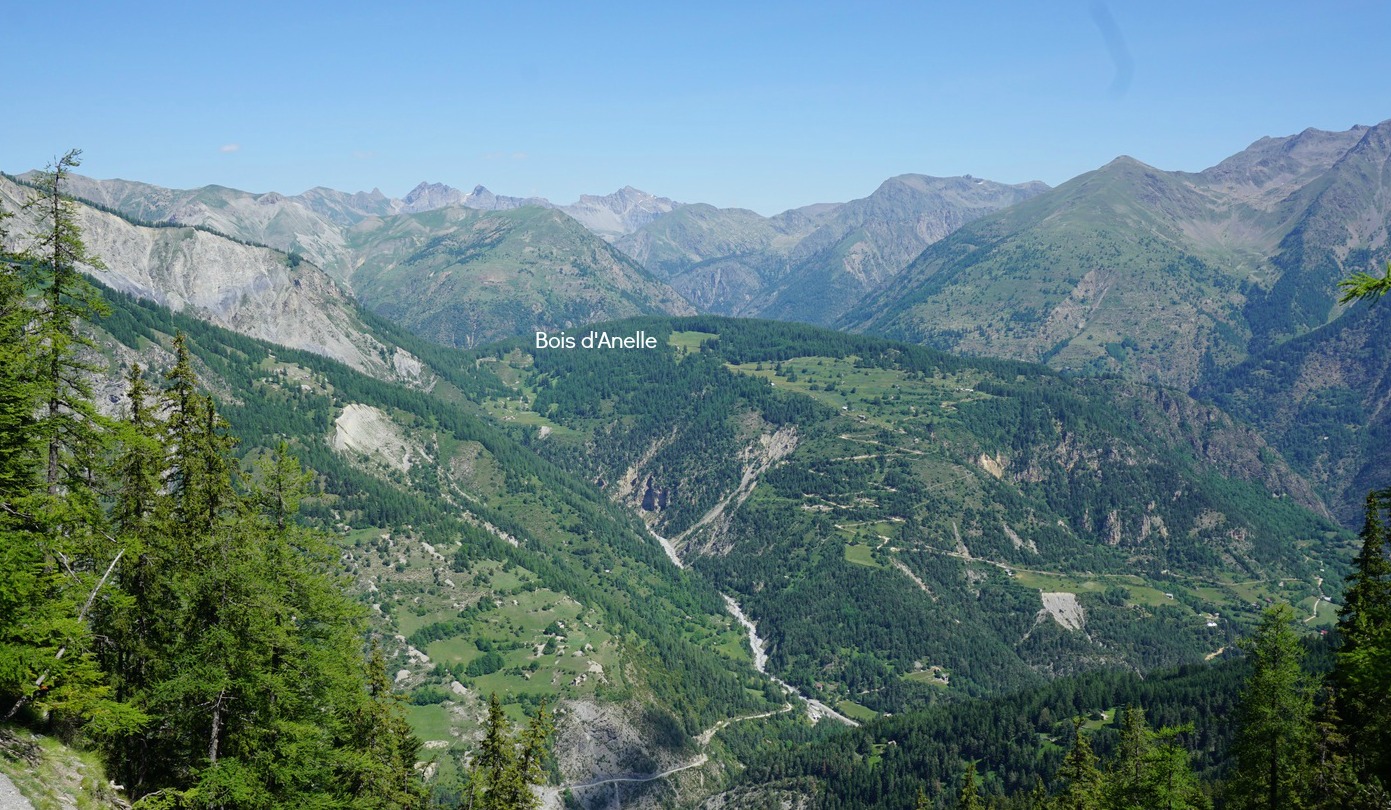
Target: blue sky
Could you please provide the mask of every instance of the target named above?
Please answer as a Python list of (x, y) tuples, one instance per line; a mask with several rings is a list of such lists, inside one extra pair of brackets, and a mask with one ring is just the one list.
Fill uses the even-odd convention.
[(570, 203), (581, 193), (606, 193), (626, 184), (682, 201), (746, 207), (768, 214), (804, 204), (864, 197), (888, 176), (910, 172), (1056, 184), (1124, 153), (1165, 169), (1200, 170), (1264, 136), (1372, 124), (1391, 117), (1391, 4), (1379, 2), (1149, 3), (1040, 2), (670, 3), (543, 2), (322, 4), (285, 1), (274, 3), (89, 3), (7, 3), (0, 89), (6, 120), (0, 128), (0, 170), (36, 169), (70, 146), (84, 149), (83, 173), (183, 188), (212, 184), (293, 194), (317, 185), (402, 195), (422, 179)]

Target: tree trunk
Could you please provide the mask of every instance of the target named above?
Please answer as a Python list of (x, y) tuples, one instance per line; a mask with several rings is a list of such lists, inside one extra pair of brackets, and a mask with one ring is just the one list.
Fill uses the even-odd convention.
[(219, 694), (213, 705), (212, 724), (209, 746), (209, 756), (210, 764), (215, 765), (218, 758), (219, 739), (222, 723), (222, 704), (227, 691), (223, 689)]

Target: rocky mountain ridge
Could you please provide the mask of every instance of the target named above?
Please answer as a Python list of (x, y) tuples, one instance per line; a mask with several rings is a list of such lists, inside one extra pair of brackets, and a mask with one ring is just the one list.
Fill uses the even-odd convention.
[(1168, 172), (1125, 156), (1023, 203), (975, 221), (925, 250), (904, 272), (862, 300), (839, 324), (964, 352), (1045, 362), (1057, 368), (1113, 373), (1187, 388), (1267, 347), (1330, 322), (1343, 312), (1335, 303), (1336, 280), (1382, 262), (1387, 255), (1387, 223), (1391, 218), (1391, 123), (1339, 132), (1310, 130), (1285, 138), (1266, 138), (1202, 173)]
[[(498, 197), (480, 186), (468, 195), (441, 184), (422, 184), (400, 201), (377, 192), (349, 194), (319, 187), (299, 196), (255, 194), (214, 186), (193, 190), (163, 189), (145, 184), (71, 176), (66, 190), (75, 197), (154, 225), (189, 225), (268, 246), (322, 268), (369, 308), (447, 345), (472, 345), (529, 331), (573, 328), (588, 322), (644, 314), (691, 314), (695, 311), (681, 296), (557, 207), (543, 201)], [(627, 187), (606, 197), (583, 196), (574, 211), (598, 226), (621, 229), (670, 208), (671, 202)], [(208, 279), (235, 272), (210, 259), (202, 268)]]
[[(180, 311), (186, 310), (211, 323), (242, 334), (329, 357), (369, 375), (414, 386), (429, 385), (432, 376), (414, 356), (365, 322), (352, 298), (316, 266), (270, 248), (241, 243), (208, 231), (187, 227), (148, 227), (86, 205), (77, 205), (78, 222), (90, 252), (104, 260), (105, 269), (93, 275), (108, 286)], [(23, 205), (31, 190), (0, 176), (0, 209), (17, 213), (10, 229), (10, 248), (21, 249), (32, 240), (35, 221)]]
[(945, 178), (908, 174), (887, 179), (870, 196), (844, 203), (807, 206), (766, 218), (743, 209), (718, 209), (711, 206), (683, 206), (618, 239), (616, 244), (706, 312), (830, 324), (868, 292), (895, 276), (926, 247), (974, 219), (1029, 198), (1049, 188), (1040, 182), (1008, 185), (969, 176)]

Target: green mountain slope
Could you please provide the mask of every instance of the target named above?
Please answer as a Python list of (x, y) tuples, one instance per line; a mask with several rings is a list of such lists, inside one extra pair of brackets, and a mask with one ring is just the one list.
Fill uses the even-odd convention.
[[(516, 200), (509, 210), (487, 211), (449, 204), (451, 199), (474, 199), (439, 186), (444, 202), (421, 199), (391, 200), (378, 193), (349, 194), (317, 188), (300, 195), (256, 194), (215, 186), (177, 191), (128, 181), (73, 177), (67, 190), (74, 196), (145, 223), (190, 225), (284, 252), (321, 268), (375, 311), (446, 345), (470, 346), (539, 329), (561, 329), (592, 321), (643, 314), (692, 314), (695, 310), (677, 293), (561, 211)], [(636, 215), (622, 208), (625, 201), (639, 208), (656, 200), (631, 189), (602, 198), (585, 197), (574, 210), (607, 227), (618, 227), (615, 217)], [(213, 262), (208, 271), (213, 277), (228, 269)]]
[(1325, 323), (1340, 313), (1334, 305), (1336, 279), (1381, 260), (1391, 196), (1391, 122), (1335, 134), (1311, 130), (1289, 138), (1261, 140), (1244, 152), (1200, 174), (1164, 172), (1124, 157), (1029, 201), (970, 224), (925, 251), (905, 272), (864, 300), (839, 324), (961, 351), (1045, 362), (1056, 368), (1115, 373), (1187, 388), (1241, 361), (1253, 351)]
[(1150, 667), (1199, 658), (1226, 645), (1261, 601), (1277, 596), (1303, 602), (1313, 622), (1331, 619), (1318, 597), (1323, 567), (1342, 565), (1345, 537), (1321, 510), (1309, 487), (1248, 429), (1176, 392), (1112, 380), (1069, 381), (1036, 365), (955, 358), (922, 348), (786, 324), (700, 318), (630, 321), (605, 327), (612, 334), (643, 330), (659, 343), (648, 350), (540, 350), (516, 344), (479, 358), (509, 391), (489, 403), (494, 416), (545, 455), (599, 483), (612, 498), (638, 512), (678, 549), (688, 565), (741, 603), (769, 644), (770, 672), (850, 713), (897, 712), (947, 694), (983, 694), (1037, 682), (1047, 675), (1100, 666)]
[(830, 324), (863, 295), (903, 269), (922, 249), (975, 218), (1034, 196), (1048, 187), (1040, 183), (1006, 185), (970, 177), (939, 178), (908, 174), (888, 179), (868, 197), (841, 204), (810, 206), (766, 218), (745, 210), (682, 205), (618, 240), (616, 244), (703, 309), (720, 314), (771, 318)]
[(1240, 325), (1244, 273), (1236, 266), (1208, 260), (1192, 246), (1180, 223), (1192, 220), (1209, 221), (1219, 216), (1209, 200), (1181, 179), (1123, 157), (1039, 197), (968, 226), (926, 250), (902, 275), (867, 299), (842, 321), (845, 325), (959, 351), (1046, 362), (1053, 367), (1115, 372), (1181, 386), (1192, 385), (1209, 365), (1229, 365), (1240, 359), (1249, 336)]
[(432, 782), (445, 797), (454, 789), (489, 692), (498, 692), (513, 716), (532, 710), (543, 699), (559, 709), (562, 778), (576, 780), (688, 761), (699, 748), (693, 737), (723, 719), (777, 708), (782, 699), (752, 667), (742, 636), (713, 587), (674, 566), (630, 514), (471, 413), (470, 398), (485, 398), (489, 389), (454, 352), (416, 341), (412, 346), (440, 375), (429, 393), (375, 380), (319, 355), (260, 342), (113, 291), (114, 313), (102, 322), (101, 347), (113, 370), (137, 359), (158, 374), (168, 366), (171, 333), (186, 331), (203, 380), (218, 397), (248, 460), (283, 438), (315, 475), (320, 494), (302, 505), (308, 520), (336, 534), (345, 571), (386, 637), (397, 688), (409, 695), (411, 721), (426, 743)]
[(360, 223), (349, 233), (349, 243), (358, 260), (351, 279), (358, 296), (369, 308), (438, 343), (456, 346), (471, 346), (530, 331), (572, 328), (594, 321), (643, 314), (688, 314), (695, 311), (672, 290), (563, 213), (534, 206), (488, 213), (457, 207)]
[(1344, 525), (1360, 524), (1366, 492), (1384, 486), (1385, 472), (1391, 464), (1391, 350), (1391, 308), (1384, 304), (1358, 306), (1331, 324), (1267, 350), (1202, 386), (1197, 393), (1213, 400), (1235, 416), (1257, 426), (1298, 472), (1328, 494), (1329, 504)]

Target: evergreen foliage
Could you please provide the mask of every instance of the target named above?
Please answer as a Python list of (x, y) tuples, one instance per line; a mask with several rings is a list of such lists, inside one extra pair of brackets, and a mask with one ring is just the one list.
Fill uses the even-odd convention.
[(957, 807), (961, 810), (985, 810), (978, 790), (976, 764), (970, 761), (967, 766), (963, 776), (962, 785), (957, 801)]
[[(1348, 581), (1338, 627), (1342, 642), (1332, 677), (1339, 718), (1328, 718), (1328, 723), (1345, 732), (1347, 749), (1357, 775), (1377, 793), (1391, 789), (1391, 539), (1382, 516), (1391, 501), (1391, 491), (1367, 494), (1365, 522), (1360, 535), (1361, 545)], [(1339, 752), (1333, 747), (1328, 754), (1335, 757)], [(1331, 776), (1337, 782), (1338, 771)]]
[(366, 660), (362, 609), (346, 596), (337, 575), (337, 558), (320, 534), (301, 527), (293, 518), (307, 475), (283, 447), (249, 477), (240, 476), (227, 423), (200, 388), (182, 334), (175, 342), (178, 361), (157, 395), (138, 365), (127, 376), (126, 414), (119, 422), (98, 415), (88, 386), (91, 320), (108, 310), (81, 271), (101, 267), (83, 245), (72, 204), (62, 194), (62, 181), (79, 156), (71, 151), (40, 179), (32, 203), (44, 227), (26, 254), (0, 264), (0, 495), (0, 709), (8, 720), (41, 723), (97, 744), (139, 808), (422, 807), (424, 796), (413, 764), (418, 745), (395, 706), (379, 651)]
[(531, 810), (539, 805), (531, 786), (544, 784), (553, 723), (545, 704), (541, 704), (524, 729), (517, 733), (512, 731), (496, 693), (490, 695), (483, 739), (475, 756), (469, 785), (458, 810)]
[[(510, 419), (514, 402), (557, 431), (540, 441), (532, 420), (512, 433), (550, 459), (620, 492), (646, 512), (658, 532), (700, 552), (690, 554), (692, 568), (736, 597), (769, 641), (770, 666), (779, 677), (825, 700), (851, 699), (875, 711), (896, 713), (953, 694), (983, 695), (1037, 684), (1043, 671), (1066, 672), (1123, 661), (1146, 670), (1192, 660), (1235, 639), (1226, 626), (1256, 619), (1250, 598), (1226, 597), (1220, 606), (1177, 586), (1238, 576), (1234, 567), (1312, 584), (1311, 556), (1337, 564), (1338, 529), (1251, 481), (1220, 477), (1197, 454), (1218, 446), (1211, 429), (1182, 424), (1182, 404), (1113, 380), (1071, 380), (1036, 365), (944, 355), (931, 349), (800, 325), (703, 317), (632, 320), (599, 326), (613, 335), (642, 330), (658, 339), (657, 349), (628, 352), (537, 350), (522, 340), (476, 353), (482, 374), (495, 369)], [(1015, 567), (1092, 580), (1075, 594), (1086, 615), (1086, 635), (1036, 617), (1042, 587), (1011, 575)], [(796, 443), (793, 453), (758, 471), (755, 461), (771, 434)], [(930, 664), (951, 672), (949, 691), (920, 677)], [(1109, 583), (1146, 585), (1156, 599), (1134, 599)], [(1194, 613), (1222, 613), (1221, 629)], [(1007, 472), (981, 469), (997, 457)], [(1206, 436), (1199, 443), (1182, 439), (1195, 429)]]
[(1238, 734), (1233, 747), (1238, 767), (1230, 787), (1236, 806), (1274, 810), (1287, 807), (1297, 807), (1306, 790), (1313, 743), (1313, 709), (1311, 685), (1301, 666), (1304, 651), (1291, 625), (1294, 619), (1293, 609), (1282, 604), (1268, 609), (1254, 636), (1244, 642), (1243, 648), (1251, 659), (1251, 675), (1243, 692), (1238, 722)]
[(1082, 721), (1078, 718), (1074, 723), (1072, 745), (1058, 772), (1058, 778), (1062, 785), (1061, 789), (1054, 802), (1056, 810), (1100, 810), (1103, 806), (1103, 777), (1087, 737), (1082, 730)]
[(1338, 286), (1342, 293), (1339, 299), (1339, 304), (1344, 304), (1365, 299), (1375, 302), (1391, 290), (1391, 262), (1389, 262), (1384, 275), (1379, 277), (1363, 272), (1356, 273), (1351, 277), (1340, 281)]

